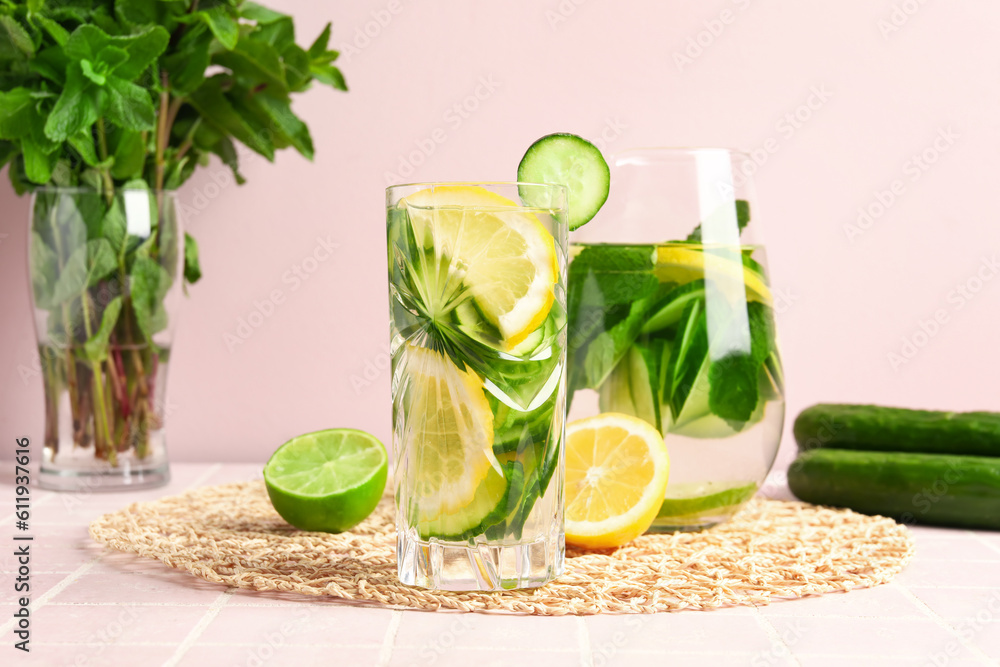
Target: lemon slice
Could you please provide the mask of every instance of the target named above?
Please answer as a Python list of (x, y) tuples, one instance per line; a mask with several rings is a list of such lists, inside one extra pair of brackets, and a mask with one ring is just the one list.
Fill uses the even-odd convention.
[(567, 543), (590, 548), (615, 547), (630, 541), (647, 530), (660, 510), (668, 480), (669, 460), (663, 438), (655, 428), (643, 420), (619, 413), (604, 413), (596, 416), (571, 422), (567, 427), (565, 462), (565, 530)]
[(408, 487), (401, 492), (410, 504), (409, 518), (412, 524), (426, 523), (459, 512), (471, 504), (481, 484), (492, 469), (502, 470), (492, 451), (493, 439), (493, 417), (479, 377), (470, 370), (462, 371), (446, 356), (430, 349), (408, 345), (405, 351), (403, 408), (405, 415), (405, 428), (399, 435), (402, 460), (405, 470), (398, 473)]
[(674, 282), (683, 283), (702, 278), (709, 280), (737, 281), (746, 286), (746, 299), (760, 301), (769, 306), (772, 302), (772, 294), (764, 279), (757, 272), (741, 263), (730, 260), (703, 250), (671, 246), (660, 246), (657, 250), (655, 274), (663, 282)]
[(432, 247), (435, 254), (450, 259), (450, 272), (457, 274), (487, 319), (497, 327), (508, 350), (522, 342), (544, 322), (552, 306), (559, 267), (554, 238), (538, 218), (514, 202), (479, 186), (441, 186), (420, 191), (403, 199), (399, 205), (406, 207), (416, 237)]

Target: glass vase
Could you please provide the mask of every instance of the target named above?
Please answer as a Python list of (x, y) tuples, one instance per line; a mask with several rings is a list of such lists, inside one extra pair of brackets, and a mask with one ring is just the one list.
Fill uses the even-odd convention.
[(183, 234), (178, 221), (175, 194), (144, 189), (124, 189), (112, 194), (86, 188), (39, 188), (32, 195), (29, 246), (29, 267), (45, 402), (45, 426), (39, 485), (47, 489), (103, 491), (163, 485), (170, 479), (164, 437), (166, 382), (176, 310), (182, 289)]
[(769, 471), (779, 447), (784, 416), (784, 383), (773, 318), (774, 305), (760, 229), (762, 225), (750, 181), (742, 169), (749, 157), (726, 149), (658, 149), (627, 150), (613, 159), (611, 196), (596, 218), (571, 235), (569, 279), (569, 421), (612, 411), (647, 421), (663, 435), (670, 460), (669, 482), (661, 508), (649, 531), (701, 530), (726, 520), (756, 493)]

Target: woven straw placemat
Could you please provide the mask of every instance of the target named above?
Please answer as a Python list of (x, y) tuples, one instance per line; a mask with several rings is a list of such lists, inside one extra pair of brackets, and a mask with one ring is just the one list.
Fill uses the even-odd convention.
[(872, 586), (888, 582), (911, 558), (915, 545), (908, 529), (892, 520), (794, 502), (756, 499), (730, 522), (702, 532), (643, 536), (616, 550), (590, 551), (567, 549), (566, 573), (543, 588), (493, 593), (431, 591), (404, 586), (397, 580), (392, 502), (388, 495), (368, 519), (347, 534), (301, 533), (284, 522), (272, 508), (262, 481), (252, 481), (204, 488), (153, 502), (138, 503), (95, 520), (90, 527), (92, 538), (115, 549), (156, 559), (209, 581), (249, 590), (288, 592), (423, 610), (504, 611), (545, 615), (590, 614), (609, 612), (645, 613), (736, 605), (762, 605), (777, 597), (790, 598)]

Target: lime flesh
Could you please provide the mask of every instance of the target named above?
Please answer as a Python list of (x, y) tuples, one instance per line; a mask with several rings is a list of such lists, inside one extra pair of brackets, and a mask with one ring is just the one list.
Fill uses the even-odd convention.
[(386, 450), (380, 441), (368, 433), (353, 429), (329, 429), (296, 437), (281, 446), (266, 464), (263, 474), (269, 497), (276, 511), (289, 523), (300, 530), (337, 533), (348, 530), (364, 520), (376, 507), (385, 488), (388, 466)]

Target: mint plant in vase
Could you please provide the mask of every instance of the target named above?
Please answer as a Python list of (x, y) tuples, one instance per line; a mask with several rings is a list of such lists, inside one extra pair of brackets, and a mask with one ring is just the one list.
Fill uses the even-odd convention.
[(330, 24), (307, 49), (296, 45), (293, 18), (252, 2), (213, 0), (72, 0), (15, 2), (0, 0), (0, 166), (5, 164), (16, 192), (32, 194), (29, 261), (45, 399), (45, 428), (40, 483), (47, 488), (104, 490), (166, 483), (169, 476), (164, 440), (165, 386), (176, 307), (185, 288), (201, 275), (196, 241), (181, 228), (176, 190), (214, 154), (229, 167), (240, 184), (239, 145), (271, 160), (276, 150), (291, 147), (310, 159), (314, 150), (308, 128), (291, 110), (290, 99), (316, 81), (346, 91), (343, 77), (333, 63), (338, 54), (328, 49)]

